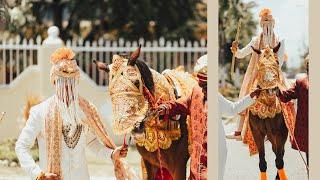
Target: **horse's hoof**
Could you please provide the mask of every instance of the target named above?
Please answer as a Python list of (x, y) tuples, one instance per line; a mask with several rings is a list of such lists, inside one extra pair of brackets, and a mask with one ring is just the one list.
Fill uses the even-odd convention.
[(276, 180), (280, 180), (279, 174), (277, 172), (277, 175), (275, 179)]
[(267, 176), (266, 172), (260, 172), (260, 180), (267, 180)]

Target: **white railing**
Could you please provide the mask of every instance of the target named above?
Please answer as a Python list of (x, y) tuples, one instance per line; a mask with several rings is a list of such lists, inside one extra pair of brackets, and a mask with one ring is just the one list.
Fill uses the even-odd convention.
[(21, 73), (25, 70), (28, 66), (37, 64), (37, 58), (38, 48), (40, 47), (41, 43), (41, 39), (39, 36), (35, 42), (34, 41), (33, 39), (29, 40), (25, 39), (21, 41), (20, 38), (13, 39), (7, 40), (2, 40), (0, 44), (0, 85), (3, 84), (9, 84)]
[[(191, 72), (196, 59), (197, 59), (207, 51), (205, 40), (190, 42), (183, 39), (179, 41), (167, 41), (163, 38), (161, 38), (157, 41), (144, 41), (144, 39), (140, 39), (139, 41), (125, 41), (121, 38), (117, 41), (110, 41), (102, 39), (93, 42), (85, 41), (85, 43), (82, 39), (76, 40), (68, 40), (65, 44), (76, 52), (77, 56), (76, 58), (81, 69), (93, 79), (98, 85), (103, 86), (108, 83), (108, 79), (106, 75), (98, 71), (92, 60), (96, 59), (107, 63), (111, 63), (113, 54), (127, 54), (135, 50), (139, 43), (142, 45), (140, 60), (144, 60), (150, 67), (160, 72), (166, 69), (170, 69), (175, 68), (181, 65), (185, 67), (186, 71)], [(30, 40), (31, 41), (16, 39), (17, 40), (2, 41), (0, 45), (0, 84), (9, 84), (26, 68), (31, 65), (37, 64), (38, 61), (37, 56), (38, 51), (41, 44), (41, 39), (39, 36), (36, 41)]]

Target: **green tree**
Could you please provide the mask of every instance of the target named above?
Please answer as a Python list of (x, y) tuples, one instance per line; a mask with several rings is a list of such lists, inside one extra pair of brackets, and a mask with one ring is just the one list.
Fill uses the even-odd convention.
[[(48, 27), (45, 25), (48, 20), (54, 25), (59, 27), (62, 39), (68, 39), (81, 36), (80, 22), (85, 20), (91, 22), (92, 27), (90, 33), (83, 38), (91, 40), (107, 35), (112, 38), (116, 39), (120, 37), (131, 40), (143, 37), (144, 39), (151, 40), (161, 37), (168, 39), (177, 39), (184, 38), (188, 40), (195, 40), (206, 36), (206, 12), (204, 16), (203, 11), (206, 11), (206, 5), (200, 0), (163, 0), (159, 1), (149, 0), (62, 0), (54, 0), (50, 1), (46, 0), (35, 1), (25, 0), (21, 0), (32, 5), (31, 14), (35, 17), (35, 21), (32, 27), (37, 27), (31, 29), (32, 34), (45, 36), (44, 32)], [(19, 5), (19, 0), (15, 1)], [(23, 34), (26, 32), (19, 32)]]
[[(108, 16), (111, 29), (117, 30), (119, 36), (129, 39), (134, 39), (137, 37), (143, 37), (147, 39), (154, 39), (163, 36), (168, 39), (178, 39), (182, 37), (189, 39), (195, 39), (195, 23), (197, 14), (196, 7), (202, 1), (198, 0), (160, 0), (162, 1), (146, 0), (135, 1), (127, 0), (109, 0), (109, 6), (113, 8), (109, 12)], [(205, 19), (198, 19), (199, 23), (207, 20)]]
[(303, 45), (299, 58), (300, 56), (300, 65), (299, 69), (300, 73), (302, 72), (306, 72), (306, 62), (305, 60), (309, 54), (309, 46), (305, 44), (303, 44)]
[(8, 18), (8, 14), (5, 1), (4, 0), (0, 0), (0, 30), (3, 30), (5, 26), (6, 22), (6, 21)]
[[(231, 98), (237, 97), (240, 89), (236, 86), (229, 73), (231, 66), (232, 54), (230, 48), (232, 43), (235, 39), (237, 29), (238, 21), (241, 19), (242, 22), (239, 37), (239, 49), (248, 44), (256, 31), (257, 23), (254, 19), (253, 14), (251, 11), (256, 5), (253, 1), (251, 2), (245, 3), (240, 0), (219, 0), (219, 24), (218, 28), (219, 38), (219, 67), (225, 67), (218, 70), (226, 68), (226, 72), (218, 72), (221, 73), (228, 73), (225, 86), (220, 86), (219, 91), (225, 96)], [(247, 68), (249, 57), (244, 58), (246, 59), (240, 60), (236, 60), (235, 65), (240, 71), (240, 80), (242, 79), (245, 72)]]
[[(232, 55), (230, 48), (231, 44), (235, 39), (238, 21), (241, 19), (242, 23), (239, 39), (239, 46), (240, 48), (249, 43), (252, 37), (256, 31), (257, 23), (254, 19), (253, 14), (251, 11), (256, 5), (253, 1), (251, 2), (245, 3), (240, 0), (219, 0), (219, 59), (219, 63), (223, 65), (228, 64), (226, 63), (231, 63)], [(238, 61), (237, 65), (243, 72), (246, 68), (247, 61)]]

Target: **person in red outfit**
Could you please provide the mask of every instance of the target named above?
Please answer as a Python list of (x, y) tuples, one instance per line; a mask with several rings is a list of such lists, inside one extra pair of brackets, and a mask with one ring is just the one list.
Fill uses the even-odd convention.
[(297, 79), (295, 83), (290, 89), (283, 91), (278, 91), (278, 95), (279, 99), (283, 102), (289, 102), (290, 100), (297, 99), (297, 112), (295, 125), (294, 136), (296, 140), (297, 144), (293, 141), (292, 142), (292, 148), (296, 150), (300, 150), (306, 153), (307, 163), (308, 165), (309, 163), (308, 138), (308, 99), (309, 81), (308, 70), (309, 62), (309, 58), (308, 55), (305, 61), (307, 76), (300, 79)]
[(183, 97), (176, 101), (171, 101), (165, 102), (159, 106), (156, 110), (159, 115), (166, 115), (173, 116), (179, 114), (186, 114), (190, 115), (189, 125), (191, 133), (191, 139), (190, 154), (191, 158), (190, 165), (190, 180), (202, 180), (207, 179), (207, 106), (207, 54), (198, 59), (196, 65), (194, 69), (196, 75), (198, 79), (198, 86), (194, 87), (190, 96)]

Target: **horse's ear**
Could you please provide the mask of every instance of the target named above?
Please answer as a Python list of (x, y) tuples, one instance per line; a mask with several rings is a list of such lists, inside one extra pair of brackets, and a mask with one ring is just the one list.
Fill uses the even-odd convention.
[(279, 42), (277, 46), (273, 48), (273, 52), (276, 53), (277, 53), (281, 45), (281, 42)]
[(261, 50), (257, 49), (255, 49), (252, 45), (251, 47), (253, 50), (254, 51), (258, 54), (261, 54)]
[(139, 44), (139, 46), (131, 55), (128, 61), (128, 65), (129, 65), (133, 66), (138, 58), (140, 54), (141, 46), (141, 44)]
[(93, 60), (93, 62), (97, 65), (98, 69), (102, 70), (108, 73), (110, 70), (107, 64), (100, 62), (96, 60)]
[(129, 54), (127, 53), (122, 53), (118, 55), (120, 55), (120, 56), (126, 59), (129, 59)]

